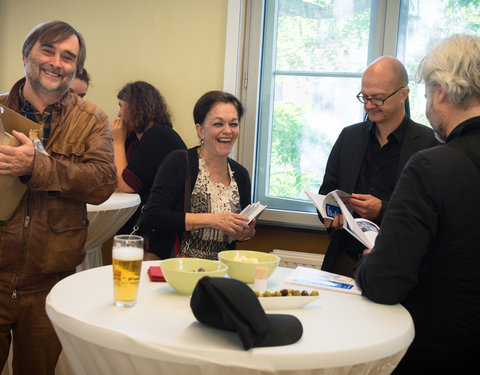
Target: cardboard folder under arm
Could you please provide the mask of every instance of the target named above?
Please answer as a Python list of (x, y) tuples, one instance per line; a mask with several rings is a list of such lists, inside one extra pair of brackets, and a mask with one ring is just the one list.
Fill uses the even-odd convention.
[[(22, 116), (16, 112), (0, 104), (0, 144), (7, 145), (15, 147), (19, 145), (19, 141), (11, 135), (13, 129), (24, 134), (28, 137), (31, 130), (37, 130), (42, 129), (40, 125)], [(9, 175), (0, 175), (0, 221), (6, 221), (11, 217), (19, 203), (25, 193), (27, 186), (21, 182), (17, 176)]]

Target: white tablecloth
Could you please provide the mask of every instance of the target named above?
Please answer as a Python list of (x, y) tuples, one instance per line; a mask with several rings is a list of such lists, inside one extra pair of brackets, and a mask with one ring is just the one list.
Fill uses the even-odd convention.
[(88, 233), (86, 243), (86, 256), (84, 262), (76, 268), (78, 272), (86, 269), (103, 266), (102, 258), (101, 247), (104, 242), (112, 237), (134, 213), (140, 203), (140, 196), (136, 194), (115, 192), (107, 201), (99, 205), (95, 205), (87, 204), (87, 213), (89, 222)]
[[(414, 337), (413, 321), (407, 311), (400, 305), (391, 306), (376, 304), (361, 296), (320, 290), (320, 298), (300, 309), (273, 311), (292, 314), (299, 318), (304, 328), (303, 336), (299, 342), (286, 346), (255, 348), (245, 351), (237, 335), (200, 324), (192, 314), (189, 304), (189, 297), (178, 294), (167, 284), (149, 282), (146, 272), (150, 265), (159, 265), (159, 260), (143, 263), (137, 306), (130, 308), (113, 307), (112, 267), (106, 266), (75, 274), (59, 282), (47, 297), (46, 310), (63, 345), (62, 361), (67, 361), (77, 374), (216, 374), (389, 374), (401, 358)], [(292, 269), (279, 267), (268, 281), (268, 290), (277, 290)]]

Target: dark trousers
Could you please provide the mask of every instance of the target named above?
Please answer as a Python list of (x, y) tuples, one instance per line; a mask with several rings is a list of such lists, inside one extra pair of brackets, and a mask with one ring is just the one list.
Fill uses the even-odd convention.
[(354, 276), (354, 271), (356, 264), (357, 266), (358, 261), (353, 258), (343, 251), (339, 251), (335, 260), (334, 261), (331, 272), (353, 278)]
[(11, 292), (0, 291), (0, 370), (5, 365), (8, 356), (13, 334), (13, 375), (33, 374), (40, 375), (54, 375), (56, 364), (61, 351), (61, 345), (45, 311), (45, 301), (49, 290), (30, 293), (18, 293), (14, 299)]
[(333, 230), (329, 232), (330, 238), (330, 242), (326, 252), (322, 266), (322, 270), (351, 277), (354, 277), (354, 270), (365, 248), (362, 244), (345, 230)]

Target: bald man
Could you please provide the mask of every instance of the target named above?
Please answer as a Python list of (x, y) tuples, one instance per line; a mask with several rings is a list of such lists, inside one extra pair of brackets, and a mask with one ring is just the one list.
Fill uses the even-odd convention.
[[(432, 129), (411, 120), (405, 111), (405, 102), (409, 93), (407, 72), (403, 64), (396, 58), (383, 56), (371, 63), (362, 75), (361, 91), (356, 97), (363, 105), (368, 117), (366, 121), (346, 127), (342, 131), (331, 152), (327, 164), (323, 182), (319, 190), (319, 194), (326, 194), (338, 188), (353, 195), (349, 202), (354, 211), (354, 216), (368, 219), (380, 225), (383, 215), (400, 173), (410, 156), (418, 151), (438, 144)], [(353, 277), (353, 269), (366, 248), (343, 229), (343, 219), (341, 215), (336, 215), (334, 220), (322, 220), (329, 234), (331, 240), (322, 265), (323, 270)]]

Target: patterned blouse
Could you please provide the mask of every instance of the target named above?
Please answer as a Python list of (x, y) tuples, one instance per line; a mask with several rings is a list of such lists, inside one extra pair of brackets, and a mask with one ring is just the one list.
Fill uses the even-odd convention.
[[(199, 157), (199, 171), (195, 185), (191, 195), (191, 213), (218, 213), (231, 212), (236, 213), (240, 212), (240, 199), (238, 187), (233, 175), (230, 165), (228, 165), (228, 171), (230, 178), (230, 182), (229, 186), (215, 182), (210, 179), (210, 173), (203, 158)], [(218, 260), (218, 252), (228, 249), (228, 244), (232, 242), (233, 238), (224, 234), (223, 231), (210, 227), (203, 228), (191, 231), (187, 242), (183, 241), (181, 249), (181, 254), (186, 254), (190, 257)]]

